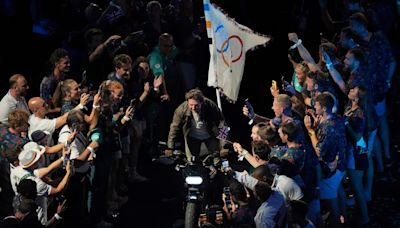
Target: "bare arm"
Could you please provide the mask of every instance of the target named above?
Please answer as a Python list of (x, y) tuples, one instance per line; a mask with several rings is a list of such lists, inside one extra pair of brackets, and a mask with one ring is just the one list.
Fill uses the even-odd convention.
[(315, 151), (317, 156), (320, 157), (320, 151), (318, 147), (317, 146), (318, 140), (315, 132), (311, 125), (311, 117), (306, 115), (304, 118), (304, 123), (310, 137), (312, 145)]
[(66, 124), (67, 116), (68, 116), (68, 112), (65, 113), (61, 116), (57, 118), (56, 119), (56, 124), (55, 128), (57, 129)]
[(93, 62), (94, 61), (104, 52), (111, 41), (116, 40), (121, 38), (121, 36), (117, 35), (112, 35), (103, 43), (97, 46), (95, 50), (89, 55), (89, 62)]
[(327, 52), (323, 52), (324, 59), (326, 63), (327, 67), (332, 78), (339, 87), (344, 94), (347, 94), (347, 87), (344, 81), (342, 76), (336, 69), (333, 65), (333, 64), (329, 56), (325, 53)]
[(43, 168), (41, 168), (37, 170), (39, 178), (42, 178), (46, 176), (52, 171), (61, 166), (61, 165), (63, 161), (63, 157), (62, 157), (58, 159), (52, 163), (48, 166)]
[(295, 43), (299, 43), (297, 46), (299, 53), (301, 57), (305, 62), (315, 64), (317, 63), (315, 61), (309, 52), (302, 43), (303, 42), (300, 42), (296, 33), (289, 33), (288, 36), (289, 40)]
[(63, 190), (67, 184), (69, 179), (71, 175), (71, 166), (70, 162), (68, 162), (66, 168), (66, 173), (62, 180), (61, 181), (56, 188), (51, 188), (51, 190), (50, 195), (54, 195), (57, 194)]
[(242, 146), (238, 143), (234, 143), (233, 146), (234, 150), (244, 157), (251, 165), (255, 168), (263, 164), (257, 161), (257, 159), (246, 150), (242, 148)]
[(64, 145), (64, 143), (61, 143), (50, 147), (46, 146), (46, 150), (45, 153), (50, 154), (58, 153), (59, 152), (63, 149)]
[(97, 93), (94, 97), (93, 102), (93, 108), (92, 108), (90, 116), (86, 115), (84, 116), (85, 120), (86, 123), (90, 124), (95, 117), (96, 116), (96, 112), (100, 112), (98, 110), (98, 108), (94, 108), (99, 106), (100, 99), (100, 97), (101, 99), (100, 94)]
[(76, 159), (82, 161), (83, 161), (87, 160), (89, 156), (91, 153), (91, 151), (87, 148), (90, 147), (94, 150), (96, 150), (99, 146), (98, 142), (96, 141), (92, 141), (89, 145), (84, 151), (84, 152), (79, 155)]

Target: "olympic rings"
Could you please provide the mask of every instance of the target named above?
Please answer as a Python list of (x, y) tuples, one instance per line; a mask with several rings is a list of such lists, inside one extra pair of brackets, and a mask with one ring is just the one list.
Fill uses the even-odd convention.
[[(232, 35), (226, 40), (222, 43), (221, 48), (220, 50), (224, 50), (225, 46), (229, 46), (229, 41), (232, 39), (237, 39), (241, 45), (240, 51), (240, 55), (234, 59), (233, 58), (232, 63), (236, 62), (242, 57), (243, 53), (243, 43), (242, 39), (238, 36), (236, 35)], [(222, 58), (226, 66), (227, 65), (229, 68), (229, 64), (226, 60), (223, 52), (221, 53), (222, 57)]]
[[(221, 49), (216, 48), (216, 51), (219, 53), (226, 52), (227, 51), (229, 47), (229, 42), (227, 46), (226, 44), (226, 46), (223, 50)], [(215, 33), (216, 33), (220, 30), (224, 28), (224, 27), (222, 24), (220, 25), (216, 28)]]

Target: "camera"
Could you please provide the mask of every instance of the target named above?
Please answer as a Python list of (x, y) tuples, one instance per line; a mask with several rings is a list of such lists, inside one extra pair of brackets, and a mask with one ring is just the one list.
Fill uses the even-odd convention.
[(229, 167), (229, 161), (227, 159), (223, 159), (222, 162), (222, 169), (225, 173)]
[(138, 104), (138, 100), (135, 98), (130, 100), (130, 105), (128, 106), (134, 107)]
[(55, 198), (56, 202), (63, 203), (66, 199), (66, 197), (65, 196), (61, 194), (61, 195), (56, 196)]
[(223, 191), (225, 195), (225, 202), (228, 209), (231, 210), (232, 206), (231, 204), (230, 191), (229, 187), (225, 187), (224, 186)]

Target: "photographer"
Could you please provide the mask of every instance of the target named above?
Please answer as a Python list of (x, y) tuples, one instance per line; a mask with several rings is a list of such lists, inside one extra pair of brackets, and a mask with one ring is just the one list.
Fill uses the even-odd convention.
[(229, 192), (223, 194), (223, 200), (224, 204), (223, 209), (227, 216), (228, 222), (229, 220), (233, 228), (242, 226), (240, 225), (248, 225), (254, 227), (255, 226), (254, 221), (254, 217), (256, 213), (255, 209), (250, 207), (249, 204), (246, 190), (242, 184), (234, 180), (229, 186)]
[(18, 158), (20, 165), (11, 169), (10, 177), (12, 186), (15, 193), (17, 193), (17, 187), (22, 179), (30, 179), (36, 182), (37, 186), (37, 199), (40, 209), (38, 213), (38, 217), (42, 224), (44, 224), (48, 221), (47, 217), (48, 197), (58, 194), (64, 190), (72, 174), (70, 162), (67, 163), (66, 168), (66, 173), (57, 187), (54, 187), (45, 183), (42, 178), (48, 175), (52, 171), (61, 166), (64, 156), (59, 159), (55, 161), (47, 167), (38, 169), (38, 164), (42, 156), (45, 151), (44, 147), (40, 146), (33, 142), (28, 142), (30, 143), (25, 144), (23, 150), (19, 153)]
[[(69, 202), (69, 208), (66, 214), (66, 217), (73, 218), (78, 218), (82, 222), (88, 213), (87, 203), (88, 201), (88, 190), (89, 184), (87, 174), (90, 172), (91, 164), (90, 160), (95, 157), (95, 152), (99, 146), (99, 142), (95, 141), (88, 142), (89, 140), (84, 133), (87, 127), (84, 118), (84, 114), (79, 110), (71, 110), (68, 114), (67, 121), (67, 125), (64, 126), (61, 131), (58, 139), (59, 143), (65, 143), (69, 152), (67, 159), (73, 161), (74, 171), (74, 175), (71, 179), (65, 194)], [(78, 132), (72, 143), (67, 143), (67, 140), (70, 134), (75, 132)], [(67, 222), (72, 222), (72, 219)]]

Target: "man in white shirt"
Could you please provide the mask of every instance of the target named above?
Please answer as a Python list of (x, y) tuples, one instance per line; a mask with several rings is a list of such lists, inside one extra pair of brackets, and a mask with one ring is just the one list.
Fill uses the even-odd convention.
[(253, 176), (249, 176), (247, 172), (235, 172), (235, 178), (240, 182), (244, 184), (244, 185), (252, 190), (254, 190), (255, 185), (260, 181), (263, 181), (271, 185), (272, 190), (278, 191), (284, 196), (286, 204), (291, 200), (299, 200), (303, 198), (303, 194), (301, 189), (293, 179), (288, 177), (284, 175), (273, 175), (270, 171), (267, 165), (261, 165), (256, 168), (253, 173)]
[(29, 100), (28, 105), (29, 103), (29, 108), (33, 114), (29, 118), (29, 122), (30, 126), (28, 132), (28, 136), (31, 140), (31, 133), (37, 130), (45, 131), (49, 133), (49, 140), (47, 145), (51, 146), (53, 143), (51, 142), (52, 138), (51, 137), (55, 130), (59, 128), (65, 124), (67, 117), (68, 113), (66, 113), (62, 116), (52, 119), (47, 119), (45, 114), (48, 114), (49, 108), (46, 102), (42, 98), (38, 97), (34, 97)]
[(24, 76), (20, 74), (15, 74), (9, 78), (9, 89), (8, 93), (4, 96), (0, 102), (0, 122), (4, 124), (8, 124), (8, 117), (9, 113), (16, 109), (20, 109), (24, 110), (29, 113), (30, 113), (28, 106), (26, 102), (25, 97), (29, 88), (28, 84)]
[(10, 178), (13, 190), (17, 195), (17, 186), (21, 180), (26, 179), (30, 179), (36, 182), (38, 199), (39, 203), (38, 218), (42, 224), (46, 224), (47, 220), (47, 198), (48, 196), (57, 194), (63, 190), (67, 184), (71, 174), (71, 168), (68, 162), (66, 169), (66, 174), (56, 188), (47, 184), (41, 179), (47, 175), (56, 168), (61, 166), (63, 159), (63, 157), (55, 161), (47, 167), (38, 169), (38, 164), (42, 156), (45, 151), (45, 148), (33, 142), (28, 142), (30, 143), (25, 144), (24, 148), (18, 156), (19, 166), (15, 167), (11, 166), (11, 171)]

